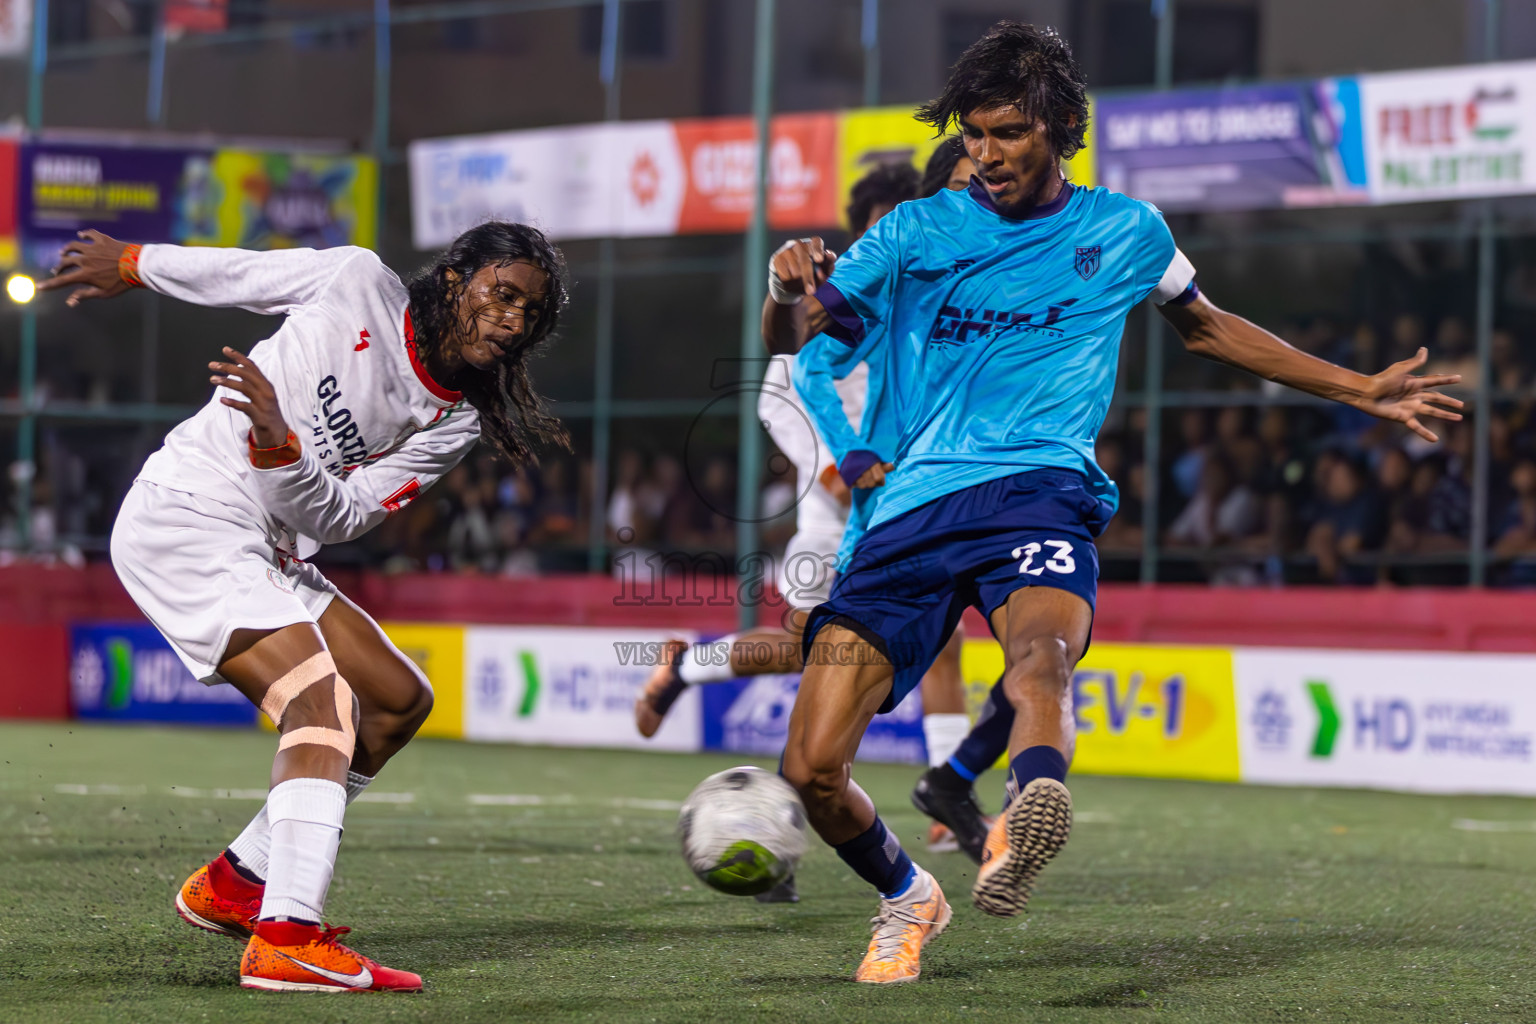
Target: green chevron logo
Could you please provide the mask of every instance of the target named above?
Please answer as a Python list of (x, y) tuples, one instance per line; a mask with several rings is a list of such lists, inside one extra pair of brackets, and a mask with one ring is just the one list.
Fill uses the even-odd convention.
[(526, 718), (532, 716), (536, 708), (541, 685), (537, 661), (534, 652), (526, 650), (518, 652), (525, 683), (523, 697), (517, 711), (518, 718)]
[(1323, 759), (1331, 756), (1340, 726), (1340, 717), (1334, 704), (1328, 684), (1324, 681), (1310, 680), (1305, 684), (1318, 713), (1319, 721), (1311, 752), (1311, 757)]
[(134, 679), (133, 662), (133, 648), (128, 640), (121, 638), (112, 638), (107, 641), (106, 646), (110, 683), (104, 696), (103, 706), (110, 710), (120, 710), (126, 708), (131, 700)]

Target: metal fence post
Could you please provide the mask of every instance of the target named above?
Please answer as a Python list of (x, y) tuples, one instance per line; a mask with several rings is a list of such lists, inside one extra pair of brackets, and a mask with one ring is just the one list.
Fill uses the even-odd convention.
[[(22, 407), (22, 414), (18, 422), (16, 492), (17, 544), (22, 551), (30, 551), (32, 547), (31, 512), (33, 485), (36, 467), (36, 438), (37, 420), (34, 407), (37, 353), (37, 317), (34, 307), (28, 303), (21, 311), (18, 397)], [(48, 42), (48, 0), (35, 0), (29, 61), (27, 108), (27, 124), (30, 133), (34, 134), (42, 127), (44, 74), (47, 66)], [(24, 229), (21, 233), (23, 248), (26, 242)]]
[[(1486, 586), (1489, 539), (1491, 451), (1492, 381), (1491, 352), (1495, 298), (1495, 232), (1493, 199), (1482, 200), (1477, 237), (1477, 279), (1475, 323), (1478, 378), (1474, 401), (1474, 458), (1472, 488), (1472, 519), (1469, 541), (1469, 585), (1476, 587)], [(1497, 60), (1500, 13), (1500, 0), (1484, 0), (1484, 61)]]
[(1171, 88), (1173, 71), (1175, 14), (1174, 10), (1175, 0), (1152, 0), (1152, 11), (1156, 24), (1154, 85), (1158, 90)]
[(1139, 578), (1142, 584), (1156, 583), (1158, 574), (1161, 440), (1164, 325), (1156, 308), (1149, 301), (1146, 305), (1147, 320), (1146, 333), (1145, 403), (1146, 425), (1143, 437), (1143, 465), (1142, 552)]
[[(766, 288), (768, 180), (775, 38), (775, 0), (757, 0), (754, 46), (753, 107), (756, 134), (755, 193), (751, 222), (744, 249), (743, 282), (743, 307), (740, 352), (744, 367), (763, 357), (764, 350), (761, 335), (761, 308)], [(747, 586), (758, 541), (758, 495), (761, 447), (761, 429), (756, 411), (758, 390), (744, 386), (739, 395), (738, 426), (737, 564), (738, 568), (738, 626), (749, 630), (757, 623), (757, 606), (741, 597)]]
[[(1146, 427), (1143, 438), (1143, 470), (1142, 551), (1139, 578), (1143, 584), (1155, 584), (1158, 574), (1161, 440), (1162, 390), (1164, 366), (1164, 325), (1154, 305), (1148, 301), (1146, 335), (1145, 399)], [(1156, 22), (1155, 87), (1161, 90), (1170, 88), (1172, 79), (1174, 28), (1174, 0), (1152, 0), (1152, 12)]]
[(864, 64), (863, 103), (866, 107), (878, 106), (880, 101), (880, 0), (862, 0), (861, 43)]
[[(605, 571), (607, 563), (606, 510), (609, 487), (609, 473), (612, 421), (612, 378), (615, 308), (615, 241), (605, 237), (599, 244), (598, 293), (594, 359), (594, 384), (592, 430), (592, 489), (588, 544), (588, 570), (595, 573)], [(604, 0), (599, 76), (605, 90), (605, 120), (618, 121), (620, 113), (620, 88), (622, 7), (621, 0)]]

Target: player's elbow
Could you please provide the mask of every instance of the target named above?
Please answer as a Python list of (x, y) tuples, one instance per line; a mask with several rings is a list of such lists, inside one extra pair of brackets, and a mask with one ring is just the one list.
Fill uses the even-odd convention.
[(1221, 348), (1219, 338), (1215, 332), (1201, 329), (1184, 335), (1182, 339), (1186, 351), (1193, 355), (1208, 359), (1218, 359)]

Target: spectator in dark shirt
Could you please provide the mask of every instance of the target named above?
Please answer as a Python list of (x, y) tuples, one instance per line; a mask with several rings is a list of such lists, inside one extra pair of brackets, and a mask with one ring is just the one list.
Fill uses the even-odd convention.
[(1324, 580), (1353, 583), (1369, 582), (1375, 575), (1345, 564), (1351, 556), (1375, 549), (1380, 544), (1381, 518), (1379, 505), (1358, 463), (1353, 459), (1336, 454), (1322, 463), (1325, 467), (1320, 480), (1322, 492), (1316, 519), (1308, 533), (1307, 552), (1317, 560), (1319, 576)]

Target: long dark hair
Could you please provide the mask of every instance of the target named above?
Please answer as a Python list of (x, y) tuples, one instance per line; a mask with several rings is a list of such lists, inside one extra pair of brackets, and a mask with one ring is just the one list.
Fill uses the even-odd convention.
[(933, 126), (940, 135), (949, 132), (953, 124), (970, 111), (1005, 104), (1015, 104), (1026, 117), (1043, 123), (1049, 141), (1058, 158), (1069, 159), (1083, 148), (1089, 116), (1085, 79), (1067, 43), (1055, 30), (1002, 20), (964, 51), (951, 70), (942, 95), (917, 110), (916, 119)]
[[(428, 357), (460, 336), (464, 329), (458, 302), (472, 276), (484, 267), (529, 261), (541, 268), (548, 276), (548, 297), (541, 315), (523, 335), (518, 348), (491, 373), (469, 369), (453, 382), (479, 414), (482, 437), (515, 464), (537, 464), (536, 446), (553, 445), (570, 450), (570, 437), (561, 422), (549, 413), (545, 399), (535, 391), (527, 361), (550, 339), (568, 299), (568, 271), (562, 254), (538, 229), (518, 223), (490, 221), (465, 231), (433, 262), (407, 284), (417, 357), (426, 365)], [(448, 278), (450, 269), (458, 275), (456, 282)]]

